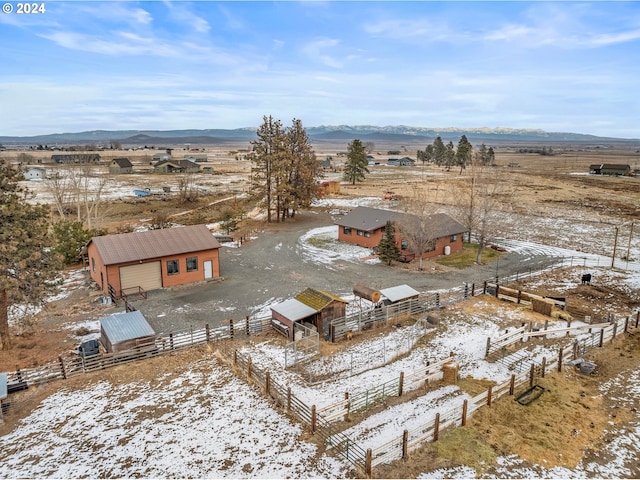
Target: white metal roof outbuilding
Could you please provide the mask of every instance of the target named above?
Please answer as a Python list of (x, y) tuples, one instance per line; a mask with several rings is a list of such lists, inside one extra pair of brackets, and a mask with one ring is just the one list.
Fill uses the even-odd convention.
[(272, 306), (271, 309), (275, 312), (294, 322), (311, 316), (317, 313), (317, 311), (294, 298), (285, 301), (279, 304)]
[(408, 285), (402, 285), (379, 290), (382, 296), (386, 298), (393, 303), (397, 302), (411, 298), (417, 297), (420, 293)]
[(122, 313), (100, 318), (101, 329), (105, 333), (112, 344), (115, 344), (129, 340), (156, 335), (153, 329), (149, 324), (140, 311), (132, 311), (134, 312)]

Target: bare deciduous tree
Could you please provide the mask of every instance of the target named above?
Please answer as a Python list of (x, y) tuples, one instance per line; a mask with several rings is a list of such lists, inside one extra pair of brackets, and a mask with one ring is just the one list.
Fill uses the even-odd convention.
[(177, 184), (180, 202), (183, 203), (191, 202), (195, 201), (198, 197), (198, 191), (196, 187), (196, 179), (195, 174), (182, 174), (178, 179)]
[(434, 207), (433, 203), (429, 201), (428, 194), (426, 190), (414, 187), (410, 196), (404, 203), (405, 214), (400, 222), (400, 229), (402, 233), (402, 237), (407, 243), (408, 248), (415, 253), (419, 260), (419, 269), (422, 270), (423, 254), (434, 249), (439, 227), (438, 221), (438, 217), (434, 215)]

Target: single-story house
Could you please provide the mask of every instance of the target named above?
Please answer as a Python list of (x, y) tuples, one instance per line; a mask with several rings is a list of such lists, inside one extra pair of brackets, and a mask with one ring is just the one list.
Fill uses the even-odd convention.
[(133, 166), (129, 159), (125, 157), (117, 157), (119, 158), (114, 158), (111, 162), (109, 166), (109, 173), (116, 174), (127, 174), (133, 172)]
[(203, 162), (207, 162), (208, 158), (207, 154), (191, 154), (185, 156), (184, 159), (193, 162), (199, 162), (197, 163)]
[(137, 311), (122, 313), (100, 318), (100, 327), (101, 333), (100, 342), (108, 353), (115, 353), (132, 349), (139, 346), (148, 346), (153, 344), (156, 336), (155, 332), (144, 317), (141, 312)]
[[(412, 214), (361, 206), (353, 209), (336, 222), (338, 226), (338, 240), (368, 248), (377, 247), (384, 235), (384, 230), (388, 221), (392, 222), (396, 230), (396, 244), (404, 256), (411, 259), (408, 243), (402, 236), (401, 227), (402, 223), (410, 221)], [(433, 226), (433, 249), (424, 253), (422, 258), (429, 258), (445, 254), (454, 253), (463, 250), (463, 235), (467, 230), (464, 226), (446, 214), (438, 213), (429, 216), (429, 221)]]
[(386, 165), (405, 166), (414, 166), (415, 164), (415, 160), (409, 157), (404, 157), (400, 158), (389, 158)]
[(158, 162), (167, 161), (172, 159), (172, 155), (167, 152), (163, 152), (165, 153), (157, 153), (152, 156), (152, 162)]
[(154, 167), (154, 172), (159, 173), (196, 173), (200, 171), (200, 166), (197, 164), (188, 160), (167, 160), (158, 162)]
[(590, 174), (611, 175), (628, 175), (631, 173), (631, 169), (630, 165), (626, 164), (591, 164), (589, 170)]
[(34, 167), (28, 167), (23, 173), (25, 180), (42, 180), (46, 179), (46, 171), (44, 168)]
[(308, 288), (293, 298), (271, 307), (272, 313), (272, 321), (278, 330), (287, 336), (292, 341), (296, 338), (294, 324), (312, 324), (322, 337), (327, 338), (330, 330), (330, 323), (333, 319), (345, 317), (347, 301), (326, 291)]
[(93, 237), (87, 245), (87, 254), (89, 259), (90, 277), (106, 295), (114, 295), (119, 298), (124, 294), (138, 293), (140, 287), (146, 291), (170, 287), (220, 277), (219, 256), (220, 244), (205, 225), (189, 226)]

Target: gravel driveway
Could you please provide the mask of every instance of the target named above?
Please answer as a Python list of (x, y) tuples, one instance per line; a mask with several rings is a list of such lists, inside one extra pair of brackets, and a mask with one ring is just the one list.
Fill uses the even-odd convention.
[(190, 327), (199, 328), (207, 323), (213, 327), (230, 318), (237, 319), (260, 312), (265, 316), (270, 315), (269, 306), (291, 297), (309, 287), (327, 290), (340, 296), (350, 297), (355, 284), (362, 283), (374, 288), (385, 288), (402, 284), (406, 284), (420, 291), (446, 289), (494, 278), (498, 268), (500, 276), (528, 269), (530, 265), (548, 262), (550, 258), (542, 256), (534, 257), (510, 253), (503, 255), (497, 263), (441, 273), (434, 273), (410, 271), (398, 267), (391, 268), (379, 263), (371, 264), (361, 261), (346, 261), (339, 258), (327, 264), (305, 254), (305, 248), (299, 238), (313, 228), (333, 225), (334, 220), (325, 208), (302, 213), (282, 224), (274, 225), (240, 248), (222, 247), (220, 258), (222, 280), (149, 292), (148, 299), (133, 299), (133, 305), (142, 312), (157, 332), (181, 331)]

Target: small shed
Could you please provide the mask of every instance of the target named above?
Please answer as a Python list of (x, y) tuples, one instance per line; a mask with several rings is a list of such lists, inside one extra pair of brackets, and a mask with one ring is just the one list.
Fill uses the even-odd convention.
[(110, 164), (109, 169), (109, 173), (122, 174), (129, 173), (133, 173), (133, 165), (127, 157), (117, 157), (119, 158), (114, 158)]
[(290, 340), (294, 340), (294, 324), (307, 321), (315, 326), (319, 334), (327, 338), (329, 334), (330, 323), (333, 319), (345, 317), (347, 301), (337, 296), (323, 290), (308, 288), (293, 298), (272, 307), (272, 318), (278, 322), (273, 324), (281, 327), (280, 330), (283, 334), (285, 329)]
[(46, 177), (46, 171), (44, 168), (36, 167), (30, 167), (25, 170), (23, 174), (26, 180), (44, 180)]
[(419, 296), (419, 292), (407, 285), (401, 285), (397, 286), (384, 289), (380, 289), (380, 293), (384, 299), (384, 303), (389, 304), (393, 304), (412, 299), (417, 299)]
[(133, 311), (100, 318), (101, 332), (100, 341), (108, 353), (115, 353), (131, 349), (141, 345), (148, 345), (155, 339), (156, 333), (144, 317), (140, 311)]

